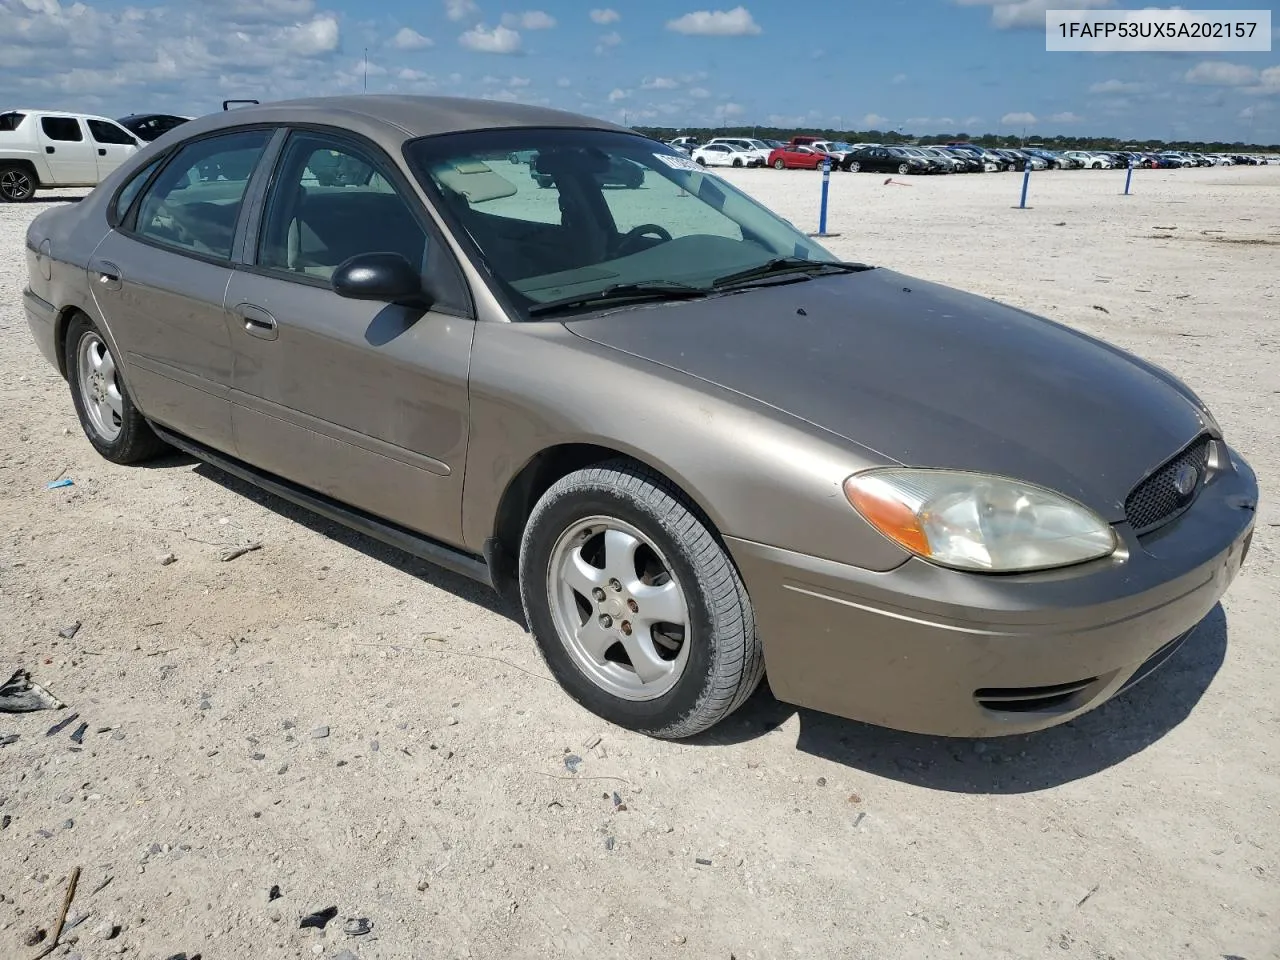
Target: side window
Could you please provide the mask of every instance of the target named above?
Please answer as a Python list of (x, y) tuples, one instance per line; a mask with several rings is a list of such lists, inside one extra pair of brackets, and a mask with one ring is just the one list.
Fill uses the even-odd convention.
[(96, 142), (103, 144), (135, 145), (136, 141), (134, 137), (118, 125), (102, 120), (88, 119), (87, 122), (91, 135)]
[(82, 130), (78, 120), (71, 117), (41, 117), (41, 126), (43, 133), (51, 140), (67, 142), (79, 142), (84, 139)]
[(190, 143), (177, 152), (143, 196), (139, 206), (136, 233), (141, 237), (173, 248), (223, 259), (230, 259), (236, 226), (248, 181), (272, 134), (269, 130), (252, 130), (207, 138)]
[(373, 252), (398, 252), (421, 270), (426, 268), (427, 236), (408, 204), (364, 149), (317, 134), (294, 134), (286, 147), (269, 195), (261, 229), (257, 261), (260, 266), (328, 280), (336, 267), (354, 255)]
[(116, 225), (123, 223), (134, 200), (151, 175), (164, 159), (159, 157), (134, 175), (117, 196), (114, 208)]
[(0, 113), (0, 132), (11, 132), (17, 130), (25, 118), (25, 114), (14, 111), (4, 113)]

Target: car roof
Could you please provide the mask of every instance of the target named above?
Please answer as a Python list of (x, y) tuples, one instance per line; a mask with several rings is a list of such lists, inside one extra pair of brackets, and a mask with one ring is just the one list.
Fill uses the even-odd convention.
[(19, 108), (0, 110), (0, 113), (18, 113), (30, 116), (35, 115), (59, 118), (73, 118), (89, 120), (100, 120), (119, 125), (119, 121), (105, 116), (68, 111), (33, 108)]
[(553, 127), (591, 129), (635, 133), (627, 128), (602, 120), (560, 110), (499, 101), (454, 97), (377, 94), (309, 98), (271, 102), (214, 113), (188, 121), (166, 135), (182, 139), (209, 132), (260, 123), (311, 123), (338, 126), (381, 142), (395, 144), (414, 138), (449, 133), (520, 127)]

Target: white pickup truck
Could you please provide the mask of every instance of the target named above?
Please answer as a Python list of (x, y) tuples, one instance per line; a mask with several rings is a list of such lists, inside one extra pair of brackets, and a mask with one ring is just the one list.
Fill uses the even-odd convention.
[(95, 186), (141, 146), (141, 141), (114, 120), (96, 116), (37, 110), (9, 110), (0, 112), (0, 201), (17, 202), (30, 199), (37, 189)]

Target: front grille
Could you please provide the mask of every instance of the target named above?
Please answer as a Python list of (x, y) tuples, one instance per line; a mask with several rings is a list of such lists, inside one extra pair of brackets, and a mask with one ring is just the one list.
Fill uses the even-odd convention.
[(1045, 686), (998, 688), (982, 688), (975, 691), (974, 696), (977, 702), (986, 709), (999, 712), (1022, 713), (1070, 709), (1076, 706), (1076, 696), (1096, 682), (1097, 678), (1087, 678), (1075, 682)]
[[(1211, 439), (1202, 436), (1159, 468), (1132, 490), (1125, 502), (1126, 519), (1139, 535), (1149, 532), (1175, 518), (1192, 504), (1205, 482), (1209, 460)], [(1177, 485), (1179, 478), (1188, 476), (1186, 468), (1194, 470), (1193, 484), (1187, 492), (1180, 492)]]

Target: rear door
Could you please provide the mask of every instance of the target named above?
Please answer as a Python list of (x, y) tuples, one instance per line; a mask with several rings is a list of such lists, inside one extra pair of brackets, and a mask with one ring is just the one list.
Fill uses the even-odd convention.
[(107, 120), (88, 118), (86, 122), (96, 155), (95, 159), (98, 182), (103, 180), (138, 149), (138, 141), (132, 134), (120, 125)]
[(93, 147), (86, 135), (85, 127), (79, 118), (72, 116), (44, 115), (39, 118), (37, 136), (51, 177), (50, 186), (95, 186), (98, 181), (97, 166)]
[[(259, 128), (231, 131), (200, 138), (181, 147), (142, 185), (130, 180), (118, 197), (132, 197), (117, 226), (96, 249), (89, 265), (90, 287), (124, 357), (126, 379), (142, 411), (154, 421), (216, 449), (234, 455), (229, 398), (232, 372), (232, 351), (224, 297), (233, 272), (232, 261), (244, 228), (242, 215), (251, 180), (275, 131)], [(204, 178), (202, 169), (239, 170), (236, 177)]]
[[(292, 132), (274, 172), (255, 241), (227, 291), (234, 359), (233, 424), (240, 457), (264, 470), (446, 543), (460, 544), (463, 469), (468, 435), (468, 375), (474, 326), (463, 277), (408, 182), (382, 150), (340, 132)], [(328, 284), (335, 268), (351, 256), (372, 252), (398, 252), (419, 267), (434, 304), (429, 310), (339, 297)], [(317, 167), (335, 153), (345, 174), (338, 183), (322, 183)]]

